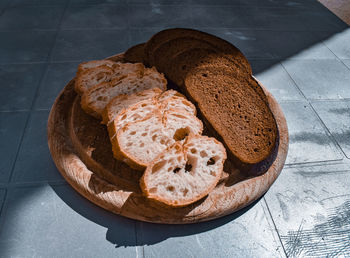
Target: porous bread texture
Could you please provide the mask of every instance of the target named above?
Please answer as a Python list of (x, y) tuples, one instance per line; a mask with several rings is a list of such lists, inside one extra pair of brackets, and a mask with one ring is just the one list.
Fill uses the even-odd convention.
[(122, 94), (115, 97), (109, 102), (104, 110), (103, 109), (102, 116), (103, 120), (102, 121), (103, 124), (108, 124), (108, 122), (112, 122), (114, 119), (122, 110), (127, 108), (132, 105), (144, 100), (150, 99), (161, 94), (162, 90), (158, 88), (151, 88), (153, 89), (149, 89), (142, 91), (137, 92), (129, 95), (127, 94)]
[(196, 135), (190, 135), (183, 144), (177, 142), (158, 155), (147, 167), (145, 172), (140, 180), (140, 186), (144, 194), (149, 198), (173, 207), (185, 206), (198, 201), (212, 191), (217, 184), (222, 174), (224, 161), (226, 160), (226, 151), (222, 144), (214, 138), (210, 138), (206, 136)]
[(109, 60), (91, 60), (93, 61), (83, 62), (78, 65), (77, 74), (78, 75), (83, 72), (90, 69), (96, 68), (102, 66), (106, 66), (111, 68), (117, 63)]
[(110, 80), (114, 72), (112, 68), (108, 66), (104, 65), (100, 66), (99, 66), (92, 69), (87, 69), (76, 76), (75, 83), (75, 91), (80, 95), (81, 95), (86, 91), (95, 85), (105, 82)]
[(125, 63), (115, 62), (108, 60), (93, 60), (95, 61), (86, 62), (79, 65), (75, 81), (75, 91), (80, 95), (92, 87), (103, 82), (108, 82), (112, 80), (117, 78), (122, 77), (130, 73), (134, 73), (143, 68), (143, 64), (139, 63), (132, 64), (130, 63)]
[(213, 132), (226, 146), (232, 159), (241, 170), (250, 174), (260, 174), (266, 171), (254, 171), (258, 164), (268, 163), (267, 168), (273, 161), (272, 156), (278, 145), (278, 131), (276, 121), (268, 105), (266, 94), (252, 75), (249, 63), (242, 53), (230, 43), (207, 33), (186, 29), (167, 29), (156, 34), (146, 43), (145, 50), (146, 58), (148, 63), (155, 66), (182, 89), (185, 94), (198, 108), (202, 119)]
[(183, 141), (188, 134), (201, 134), (203, 130), (203, 125), (201, 121), (192, 114), (185, 112), (187, 111), (173, 109), (167, 110), (162, 114), (159, 109), (157, 109), (142, 120), (128, 123), (118, 130), (115, 136), (111, 140), (115, 157), (125, 162), (135, 169), (144, 169), (157, 156), (169, 146), (178, 141)]
[[(111, 139), (113, 138), (119, 128), (123, 127), (126, 123), (133, 122), (140, 120), (144, 118), (149, 114), (157, 110), (162, 114), (167, 110), (171, 109), (175, 109), (187, 112), (191, 114), (196, 115), (196, 109), (194, 105), (189, 101), (181, 94), (174, 90), (168, 90), (159, 95), (156, 95), (155, 97), (137, 102), (137, 103), (119, 111), (115, 112), (111, 109), (114, 106), (107, 105), (106, 110), (109, 106), (109, 110), (103, 113), (109, 112), (109, 121), (107, 124), (108, 131)], [(133, 99), (133, 94), (129, 96)]]
[(88, 90), (84, 92), (82, 96), (81, 103), (83, 109), (89, 114), (99, 119), (103, 118), (102, 117), (102, 113), (105, 108), (110, 101), (115, 97), (122, 94), (130, 94), (148, 89), (154, 88), (158, 88), (162, 90), (166, 89), (167, 82), (163, 74), (158, 73), (158, 72), (154, 67), (150, 68), (146, 68), (143, 66), (136, 72), (127, 74), (123, 77), (116, 78), (110, 82), (105, 82), (94, 86)]

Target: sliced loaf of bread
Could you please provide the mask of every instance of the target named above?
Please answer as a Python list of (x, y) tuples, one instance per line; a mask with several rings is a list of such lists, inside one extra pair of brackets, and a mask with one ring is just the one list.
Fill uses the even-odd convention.
[(158, 88), (162, 90), (166, 89), (167, 82), (163, 74), (158, 73), (158, 71), (154, 68), (146, 68), (142, 65), (138, 71), (133, 73), (130, 73), (122, 77), (117, 78), (109, 82), (101, 83), (92, 87), (88, 90), (84, 92), (82, 96), (81, 103), (83, 109), (89, 114), (101, 120), (103, 111), (109, 102), (115, 97), (122, 94), (130, 94), (148, 89), (154, 88)]
[(196, 117), (194, 115), (182, 110), (169, 109), (162, 114), (158, 109), (142, 120), (128, 123), (118, 130), (117, 131), (116, 136), (111, 139), (114, 154), (117, 159), (121, 159), (132, 167), (138, 169), (143, 169), (157, 156), (169, 146), (178, 141), (182, 141), (188, 134), (201, 134), (203, 129), (202, 122)]
[(161, 202), (167, 205), (176, 207), (188, 205), (202, 198), (212, 191), (217, 184), (222, 174), (224, 161), (226, 160), (226, 151), (222, 144), (214, 138), (210, 138), (206, 136), (196, 135), (190, 135), (183, 144), (177, 142), (158, 155), (147, 167), (140, 181), (140, 185), (143, 192), (148, 198)]

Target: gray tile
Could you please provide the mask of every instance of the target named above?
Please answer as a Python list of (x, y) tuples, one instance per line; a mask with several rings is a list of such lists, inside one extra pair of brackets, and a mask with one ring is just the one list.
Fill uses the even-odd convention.
[(35, 7), (25, 7), (7, 8), (1, 16), (0, 19), (0, 29), (57, 29), (60, 21), (63, 14), (63, 7), (56, 6), (54, 7), (49, 7), (37, 6)]
[(279, 257), (283, 256), (283, 251), (279, 241), (272, 222), (264, 205), (260, 201), (248, 210), (242, 212), (209, 222), (186, 225), (160, 225), (145, 223), (141, 223), (138, 229), (138, 241), (144, 245), (144, 253), (145, 257), (242, 257)]
[(77, 30), (73, 31), (67, 30), (59, 33), (52, 55), (52, 61), (84, 61), (92, 59), (100, 59), (125, 51), (129, 47), (128, 44), (127, 30)]
[(301, 90), (308, 99), (335, 99), (350, 98), (350, 93), (349, 87), (350, 83), (350, 70), (342, 63), (338, 60), (288, 60), (283, 62), (283, 65)]
[[(101, 257), (136, 257), (134, 222), (123, 218), (105, 211), (101, 209), (84, 199), (68, 186), (53, 186), (45, 185), (43, 186), (28, 188), (19, 188), (9, 191), (5, 209), (1, 218), (2, 224), (0, 228), (0, 252), (2, 257)], [(108, 234), (111, 229), (115, 230), (115, 236), (119, 236), (119, 242), (113, 243)]]
[(228, 41), (240, 49), (247, 58), (273, 58), (273, 52), (268, 49), (265, 43), (270, 36), (271, 33), (275, 34), (270, 31), (243, 30), (231, 29), (214, 29), (198, 28), (198, 29), (217, 36)]
[(126, 28), (127, 26), (128, 13), (127, 12), (127, 6), (125, 5), (95, 6), (97, 5), (82, 5), (80, 6), (72, 6), (67, 9), (65, 16), (62, 22), (62, 28), (67, 29), (75, 29), (86, 28), (90, 29), (99, 28)]
[(0, 32), (0, 63), (27, 62), (33, 62), (46, 61), (54, 42), (55, 35), (55, 31), (24, 31), (18, 32), (12, 31), (14, 32)]
[(304, 9), (292, 8), (271, 8), (257, 7), (255, 8), (245, 8), (247, 18), (246, 22), (249, 27), (257, 29), (263, 29), (287, 31), (306, 30), (306, 27), (304, 23), (301, 18), (305, 15), (304, 13)]
[(311, 8), (314, 10), (324, 11), (328, 11), (320, 2), (312, 0), (250, 0), (248, 1), (244, 0), (240, 0), (238, 1), (242, 4), (240, 5), (251, 6), (272, 7), (282, 7), (297, 8), (302, 9)]
[(287, 32), (283, 31), (276, 33), (271, 31), (264, 34), (266, 35), (264, 44), (265, 43), (267, 47), (268, 51), (272, 53), (274, 57), (278, 58), (309, 59), (336, 59), (336, 56), (323, 44), (322, 40), (323, 36), (309, 32), (303, 31), (289, 31)]
[(147, 3), (151, 5), (165, 4), (168, 5), (183, 5), (188, 4), (192, 1), (190, 0), (128, 0), (128, 3), (133, 4), (143, 4)]
[(10, 0), (9, 3), (10, 6), (34, 6), (38, 5), (53, 6), (63, 6), (70, 0)]
[(322, 126), (318, 118), (311, 108), (307, 103), (299, 102), (287, 102), (285, 103), (281, 103), (282, 109), (286, 117), (289, 133), (289, 148), (286, 163), (289, 164), (309, 162), (317, 162), (331, 160), (338, 160), (342, 159), (342, 155), (325, 130)]
[(350, 59), (345, 59), (341, 61), (344, 63), (350, 70)]
[(349, 164), (341, 164), (325, 165), (323, 164), (318, 166), (299, 166), (295, 168), (284, 169), (278, 179), (272, 186), (265, 196), (271, 213), (287, 254), (290, 257), (348, 257), (350, 253), (349, 239), (350, 229), (349, 209), (350, 211), (350, 190), (349, 185), (350, 173)]
[(85, 4), (119, 4), (126, 3), (129, 1), (127, 0), (70, 0), (70, 2), (72, 5), (76, 5), (76, 4), (80, 5)]
[(12, 181), (17, 182), (35, 182), (58, 181), (64, 181), (64, 180), (56, 168), (49, 151), (47, 141), (47, 121), (49, 113), (48, 111), (33, 111), (30, 116), (29, 120), (20, 149), (13, 173)]
[(45, 76), (41, 83), (35, 102), (34, 107), (36, 109), (50, 109), (56, 98), (61, 91), (64, 87), (70, 80), (74, 78), (79, 63), (53, 63), (48, 65), (48, 68)]
[(192, 10), (186, 6), (157, 5), (151, 5), (129, 5), (129, 21), (130, 27), (134, 28), (155, 27), (188, 27), (191, 23)]
[(220, 28), (224, 27), (237, 28), (253, 28), (248, 24), (249, 19), (248, 14), (246, 8), (239, 7), (221, 6), (200, 6), (192, 8), (193, 14), (192, 20), (193, 26), (200, 27), (211, 27)]
[[(294, 82), (279, 62), (269, 67), (264, 70), (259, 67), (267, 67), (270, 61), (262, 60), (255, 60), (252, 64), (253, 71), (254, 75), (272, 94), (276, 98), (278, 102), (284, 101), (295, 100), (305, 100), (305, 99), (297, 88)], [(255, 70), (262, 71), (255, 74)]]
[(350, 57), (350, 44), (347, 42), (350, 42), (350, 28), (348, 28), (344, 30), (337, 33), (333, 35), (328, 36), (328, 38), (324, 40), (324, 44), (337, 56), (341, 59), (349, 59)]
[(348, 158), (350, 158), (350, 101), (324, 101), (320, 102), (315, 102), (311, 104), (315, 109), (317, 113), (325, 124), (329, 130)]
[(326, 11), (320, 12), (317, 10), (309, 9), (311, 10), (303, 11), (303, 14), (299, 17), (300, 21), (304, 24), (304, 30), (315, 31), (331, 31), (338, 32), (348, 28), (349, 26), (345, 23), (343, 21), (330, 11)]
[(0, 82), (1, 80), (0, 89), (1, 93), (0, 98), (0, 111), (17, 110), (28, 110), (31, 106), (37, 89), (44, 72), (45, 72), (46, 65), (42, 64), (28, 64), (26, 65), (0, 65)]
[(153, 35), (165, 28), (145, 28), (143, 29), (130, 29), (129, 31), (130, 45), (134, 45), (145, 42)]
[(13, 165), (15, 161), (16, 155), (18, 150), (28, 114), (27, 112), (0, 112), (0, 154), (1, 158), (0, 173), (0, 183), (7, 183), (9, 179)]

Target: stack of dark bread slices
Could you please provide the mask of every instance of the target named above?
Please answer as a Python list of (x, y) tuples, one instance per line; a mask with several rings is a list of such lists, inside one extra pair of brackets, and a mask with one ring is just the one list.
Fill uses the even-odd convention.
[[(103, 60), (90, 61), (79, 65), (75, 81), (75, 90), (80, 96), (82, 109), (88, 114), (100, 120), (106, 125), (115, 159), (124, 162), (133, 168), (144, 171), (140, 181), (141, 190), (150, 199), (175, 207), (187, 205), (197, 201), (207, 195), (217, 184), (220, 179), (227, 155), (244, 174), (251, 175), (258, 175), (265, 172), (274, 159), (274, 154), (278, 144), (278, 133), (275, 119), (269, 108), (265, 93), (252, 75), (250, 66), (247, 60), (239, 50), (229, 43), (214, 36), (198, 31), (187, 29), (168, 29), (155, 34), (148, 42), (134, 46), (124, 53), (125, 63)], [(202, 119), (208, 132), (211, 137), (202, 135), (203, 129)], [(179, 90), (168, 89), (168, 82)]]

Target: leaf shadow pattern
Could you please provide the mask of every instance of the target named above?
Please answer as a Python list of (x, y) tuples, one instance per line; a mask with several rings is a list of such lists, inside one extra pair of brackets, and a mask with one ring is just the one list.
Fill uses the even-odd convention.
[(312, 229), (303, 230), (301, 223), (298, 230), (294, 231), (289, 231), (287, 235), (280, 237), (283, 243), (288, 257), (312, 256), (313, 257), (334, 257), (339, 256), (346, 257), (350, 256), (350, 200), (348, 200), (339, 206), (329, 210), (329, 215), (326, 222), (320, 224), (316, 224)]

